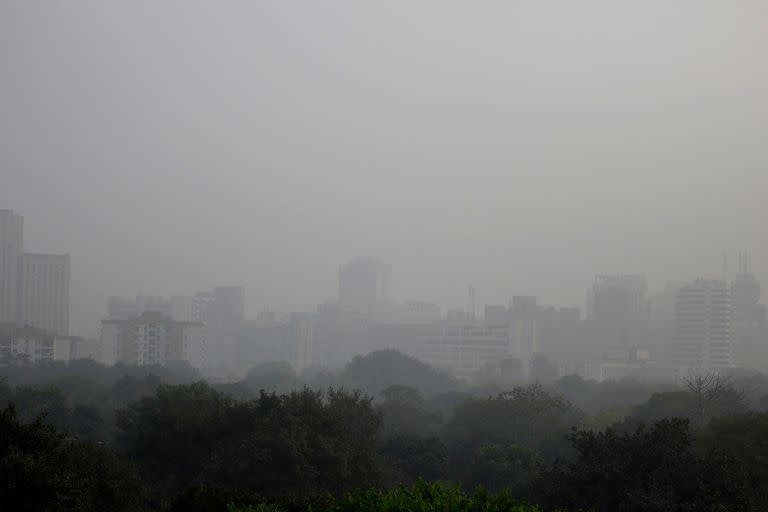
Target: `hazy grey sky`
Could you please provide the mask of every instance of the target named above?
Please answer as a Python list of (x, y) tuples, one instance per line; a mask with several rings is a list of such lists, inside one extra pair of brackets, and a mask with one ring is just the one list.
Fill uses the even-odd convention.
[(478, 303), (505, 302), (514, 293), (537, 293), (544, 302), (579, 306), (595, 272), (646, 272), (654, 286), (671, 279), (720, 274), (722, 249), (751, 249), (754, 269), (765, 282), (768, 277), (768, 205), (768, 3), (763, 0), (536, 0), (499, 2), (221, 1), (6, 1), (0, 2), (0, 208), (13, 208), (25, 216), (27, 249), (72, 253), (73, 330), (94, 335), (108, 294), (182, 294), (219, 284), (246, 284), (250, 314), (263, 308), (307, 310), (335, 293), (337, 264), (356, 255), (373, 255), (392, 263), (394, 297), (432, 299), (446, 306), (463, 306), (468, 284), (478, 288)]

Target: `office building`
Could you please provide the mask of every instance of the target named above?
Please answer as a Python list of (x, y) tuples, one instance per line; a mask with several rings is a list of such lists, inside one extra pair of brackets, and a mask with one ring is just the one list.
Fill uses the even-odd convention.
[(485, 322), (477, 321), (470, 321), (460, 322), (446, 321), (436, 326), (437, 332), (423, 336), (419, 358), (423, 361), (439, 369), (446, 370), (463, 379), (471, 379), (475, 377), (486, 367), (496, 361), (511, 359), (519, 359), (512, 348), (510, 337), (510, 325), (491, 325)]
[(645, 277), (641, 275), (597, 275), (587, 297), (587, 325), (588, 335), (591, 341), (590, 346), (586, 347), (594, 360), (604, 357), (624, 357), (630, 350), (647, 347), (648, 341), (648, 331), (650, 323), (650, 305), (646, 296), (647, 286)]
[(17, 321), (18, 313), (18, 295), (20, 283), (21, 262), (23, 253), (23, 218), (10, 210), (0, 210), (0, 322), (12, 323)]
[(379, 307), (389, 301), (389, 285), (391, 270), (389, 266), (380, 262), (366, 258), (358, 258), (341, 266), (339, 270), (339, 281), (338, 300), (340, 307), (344, 310), (365, 313), (372, 313)]
[(25, 253), (21, 261), (21, 283), (19, 297), (19, 311), (17, 323), (43, 329), (58, 335), (67, 335), (69, 331), (70, 265), (70, 255), (37, 254)]
[(674, 340), (676, 351), (676, 362), (683, 372), (720, 370), (733, 366), (731, 330), (731, 317), (732, 313), (731, 294), (728, 284), (723, 281), (700, 279), (682, 287), (678, 293), (676, 303), (676, 328)]

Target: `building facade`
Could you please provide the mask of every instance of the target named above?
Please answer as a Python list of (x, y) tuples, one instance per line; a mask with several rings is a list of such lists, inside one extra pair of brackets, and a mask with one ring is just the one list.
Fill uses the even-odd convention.
[(592, 288), (587, 295), (587, 311), (586, 326), (590, 343), (586, 348), (591, 354), (593, 360), (598, 360), (604, 357), (622, 357), (634, 348), (647, 346), (650, 321), (650, 304), (647, 298), (647, 285), (645, 276), (637, 274), (596, 275)]
[(315, 337), (315, 330), (313, 316), (307, 313), (293, 313), (282, 319), (273, 318), (265, 319), (245, 325), (241, 334), (238, 360), (243, 370), (247, 370), (257, 365), (265, 363), (288, 362), (296, 373), (300, 373), (313, 364), (313, 348)]
[(33, 364), (46, 361), (65, 360), (64, 348), (66, 348), (66, 344), (62, 344), (51, 332), (28, 326), (21, 327), (13, 323), (2, 323), (0, 327), (0, 365), (20, 365)]
[(472, 379), (492, 362), (516, 357), (511, 352), (510, 325), (492, 325), (485, 322), (476, 321), (456, 322), (447, 321), (439, 325), (436, 333), (424, 336), (421, 346), (419, 359), (439, 369), (446, 370), (463, 379)]
[(389, 301), (389, 292), (391, 269), (389, 265), (367, 258), (359, 258), (340, 266), (339, 272), (339, 281), (338, 300), (340, 307), (344, 310), (365, 313), (371, 313), (381, 304)]
[(0, 322), (12, 323), (17, 321), (18, 313), (18, 295), (20, 283), (20, 269), (23, 252), (23, 217), (16, 214), (11, 210), (0, 210)]
[(27, 325), (46, 330), (59, 335), (69, 335), (69, 328), (70, 308), (69, 304), (70, 290), (70, 255), (35, 254), (25, 253), (22, 258), (21, 267), (21, 283), (19, 297), (19, 307), (18, 324)]
[(731, 283), (732, 311), (732, 335), (734, 364), (740, 367), (755, 369), (764, 369), (768, 361), (768, 323), (766, 315), (766, 308), (761, 302), (761, 288), (760, 283), (754, 275), (750, 273), (744, 264)]
[(203, 334), (203, 324), (195, 322), (176, 322), (169, 317), (157, 312), (145, 312), (138, 316), (122, 320), (103, 320), (101, 338), (102, 352), (102, 362), (109, 365), (119, 362), (138, 366), (159, 365), (183, 361), (194, 367), (200, 367), (205, 359), (205, 342)]
[(708, 371), (725, 369), (733, 366), (731, 329), (732, 309), (730, 288), (725, 281), (699, 279), (681, 288), (677, 295), (676, 306), (676, 322), (674, 342), (676, 350), (676, 363), (684, 371)]
[(200, 292), (192, 296), (182, 296), (172, 297), (169, 304), (170, 315), (174, 320), (184, 322), (198, 322), (204, 324), (204, 334), (207, 348), (205, 366), (225, 368), (239, 366), (237, 359), (239, 347), (239, 342), (244, 319), (245, 299), (245, 288), (238, 286), (219, 286), (210, 291)]

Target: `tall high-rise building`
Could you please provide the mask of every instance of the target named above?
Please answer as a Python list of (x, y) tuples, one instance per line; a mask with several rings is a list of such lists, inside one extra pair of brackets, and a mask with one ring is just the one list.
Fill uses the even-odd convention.
[(21, 262), (23, 251), (23, 217), (16, 214), (11, 210), (0, 210), (0, 322), (12, 323), (16, 322), (18, 315), (18, 298), (20, 282)]
[(650, 308), (646, 295), (647, 289), (646, 278), (642, 275), (597, 275), (588, 296), (587, 305), (587, 322), (590, 337), (594, 346), (590, 347), (593, 358), (606, 356), (621, 357), (627, 356), (633, 348), (646, 345), (650, 316)]
[(515, 354), (522, 362), (525, 367), (528, 364), (534, 355), (539, 352), (538, 325), (539, 310), (536, 297), (532, 296), (514, 296), (511, 310), (513, 319), (512, 328), (511, 339)]
[(21, 271), (21, 283), (19, 297), (19, 305), (18, 324), (27, 325), (46, 330), (59, 335), (67, 335), (69, 331), (69, 319), (70, 259), (69, 255), (36, 254), (26, 253), (22, 256)]
[(755, 275), (749, 272), (747, 255), (740, 254), (739, 271), (731, 283), (732, 311), (732, 335), (734, 363), (738, 366), (756, 369), (763, 369), (768, 361), (768, 346), (766, 308), (761, 302), (761, 286)]
[(192, 296), (179, 296), (171, 298), (169, 306), (170, 315), (175, 321), (194, 322), (201, 322), (204, 326), (204, 337), (207, 344), (206, 365), (222, 367), (229, 367), (236, 366), (237, 351), (244, 317), (245, 289), (239, 286), (219, 286), (210, 291), (200, 292)]
[(338, 296), (339, 304), (343, 310), (354, 311), (365, 313), (369, 313), (375, 310), (377, 306), (389, 300), (389, 283), (391, 271), (390, 266), (368, 258), (359, 258), (342, 265), (339, 270), (339, 291)]
[(676, 306), (676, 320), (675, 335), (676, 361), (679, 366), (695, 371), (702, 370), (717, 370), (733, 366), (731, 330), (731, 317), (732, 313), (731, 294), (728, 284), (724, 281), (700, 279), (681, 288), (677, 295)]

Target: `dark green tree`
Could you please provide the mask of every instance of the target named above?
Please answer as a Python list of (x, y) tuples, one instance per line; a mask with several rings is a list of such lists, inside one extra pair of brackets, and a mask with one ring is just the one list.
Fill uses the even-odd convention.
[(447, 474), (448, 454), (447, 447), (436, 437), (427, 438), (418, 436), (411, 437), (407, 436), (396, 436), (385, 441), (381, 452), (391, 472), (390, 479), (393, 483), (412, 483), (420, 479), (427, 481), (445, 480)]
[(733, 458), (718, 452), (710, 452), (701, 457), (693, 451), (687, 419), (662, 420), (648, 428), (642, 426), (632, 433), (622, 433), (610, 428), (603, 432), (584, 430), (576, 431), (570, 436), (578, 455), (572, 462), (557, 464), (543, 473), (535, 487), (537, 500), (547, 507), (600, 512), (606, 511), (651, 512), (686, 510), (726, 510), (731, 511), (750, 510), (751, 505), (748, 475)]
[(141, 510), (143, 505), (143, 489), (133, 469), (109, 450), (89, 442), (72, 441), (40, 418), (28, 423), (20, 423), (13, 407), (9, 406), (0, 413), (0, 503), (21, 511), (49, 511), (61, 510), (91, 512), (109, 510), (129, 512)]
[(528, 491), (531, 484), (539, 475), (543, 467), (541, 460), (532, 450), (514, 445), (485, 444), (475, 449), (470, 470), (471, 474), (471, 481), (467, 484), (476, 485), (481, 485), (487, 489), (496, 492), (506, 488), (514, 494), (519, 496)]
[(424, 401), (414, 387), (397, 385), (388, 387), (381, 393), (384, 399), (377, 407), (382, 414), (385, 437), (402, 436), (408, 436), (415, 437), (436, 435), (442, 422), (440, 413), (430, 412), (425, 409)]

